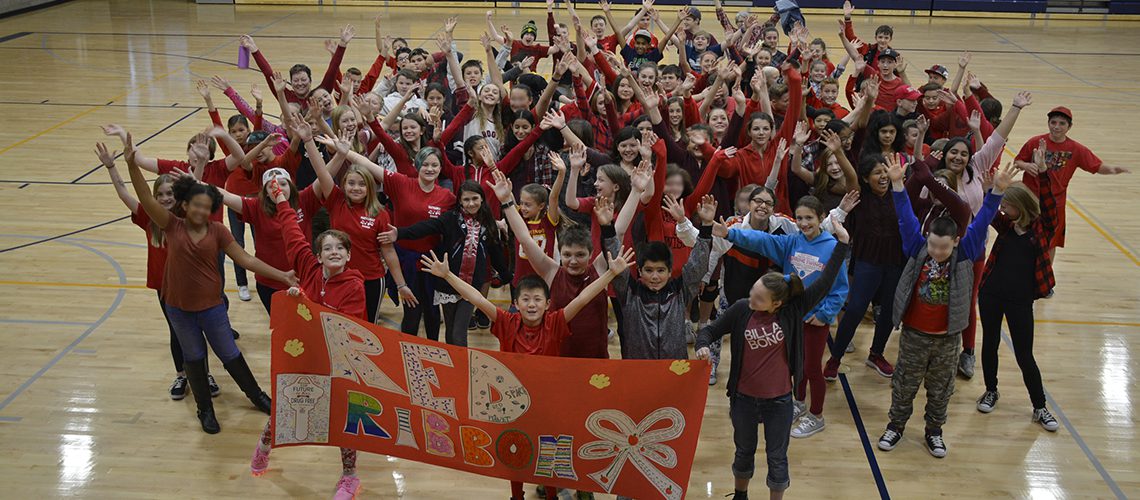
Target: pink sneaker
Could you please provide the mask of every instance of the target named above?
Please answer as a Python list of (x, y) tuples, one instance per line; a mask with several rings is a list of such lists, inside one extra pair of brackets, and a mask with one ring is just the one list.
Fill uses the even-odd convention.
[(360, 480), (355, 476), (342, 476), (337, 484), (337, 489), (333, 500), (351, 500), (355, 498), (360, 486)]
[(870, 353), (866, 361), (866, 365), (873, 368), (880, 376), (887, 378), (891, 378), (895, 368), (880, 354)]
[(251, 460), (250, 469), (253, 476), (261, 476), (267, 470), (269, 462), (269, 451), (262, 451), (260, 446), (256, 446)]

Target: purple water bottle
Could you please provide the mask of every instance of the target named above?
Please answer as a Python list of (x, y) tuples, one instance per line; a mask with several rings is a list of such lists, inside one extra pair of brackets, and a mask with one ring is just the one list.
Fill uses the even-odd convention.
[(248, 49), (244, 46), (239, 46), (238, 62), (237, 64), (239, 69), (249, 69), (249, 63), (250, 53)]

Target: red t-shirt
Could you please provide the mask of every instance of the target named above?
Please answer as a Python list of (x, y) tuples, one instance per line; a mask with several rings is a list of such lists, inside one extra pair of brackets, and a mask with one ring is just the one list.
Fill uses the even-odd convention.
[(183, 219), (171, 214), (165, 233), (167, 252), (167, 257), (161, 289), (161, 294), (166, 304), (190, 312), (199, 312), (221, 304), (222, 283), (218, 268), (218, 253), (235, 241), (228, 229), (219, 222), (209, 222), (205, 234), (196, 242), (192, 238)]
[(511, 50), (510, 54), (512, 59), (521, 54), (525, 57), (530, 56), (535, 59), (529, 68), (533, 73), (536, 69), (539, 61), (547, 56), (550, 49), (549, 46), (536, 43), (533, 45), (526, 45), (520, 40), (512, 40)]
[[(574, 335), (564, 340), (561, 346), (561, 356), (568, 357), (608, 359), (608, 297), (604, 294), (598, 294), (569, 322), (569, 326)], [(559, 269), (550, 285), (551, 307), (561, 310), (580, 294), (590, 284), (599, 279), (599, 275), (593, 265), (589, 265), (586, 272), (579, 276), (573, 276), (563, 266)]]
[[(383, 184), (384, 191), (392, 200), (393, 208), (391, 223), (399, 227), (406, 227), (429, 218), (438, 218), (441, 214), (455, 207), (456, 197), (452, 192), (434, 184), (432, 192), (425, 192), (420, 188), (418, 179), (385, 170)], [(415, 240), (401, 240), (397, 245), (408, 250), (421, 253), (428, 252), (438, 244), (440, 236), (431, 236)]]
[[(526, 222), (530, 235), (546, 255), (553, 258), (557, 226), (550, 221), (548, 212), (535, 219), (528, 219)], [(516, 286), (522, 277), (536, 273), (525, 254), (525, 250), (516, 240), (514, 245), (517, 258), (515, 262), (515, 270), (512, 284)]]
[(231, 193), (240, 196), (256, 196), (260, 188), (260, 178), (254, 179), (252, 171), (248, 171), (243, 168), (235, 168), (229, 175), (225, 183), (225, 189)]
[[(259, 198), (246, 197), (242, 199), (242, 210), (241, 219), (253, 227), (255, 235), (255, 256), (272, 267), (287, 271), (293, 268), (287, 256), (281, 225), (276, 216), (266, 213)], [(297, 221), (308, 241), (312, 241), (312, 225), (311, 216), (319, 209), (320, 201), (311, 186), (298, 193)], [(289, 285), (259, 275), (255, 275), (256, 282), (276, 290), (285, 290)]]
[(380, 246), (376, 239), (378, 232), (389, 230), (390, 220), (387, 211), (381, 208), (375, 217), (369, 216), (364, 204), (350, 204), (341, 188), (334, 186), (325, 202), (332, 228), (343, 231), (349, 235), (352, 248), (351, 257), (347, 267), (361, 272), (365, 280), (383, 279), (385, 272), (380, 253)]
[(151, 289), (160, 290), (162, 286), (163, 276), (167, 255), (167, 251), (165, 246), (155, 247), (152, 242), (152, 229), (150, 217), (140, 204), (132, 215), (131, 220), (133, 223), (144, 230), (147, 238), (147, 275), (146, 286)]
[(597, 41), (597, 46), (602, 50), (608, 52), (615, 53), (619, 42), (618, 38), (616, 34), (612, 34), (602, 38)]
[(909, 307), (905, 312), (902, 320), (905, 325), (922, 332), (930, 334), (941, 334), (946, 333), (948, 325), (948, 304), (950, 289), (949, 263), (939, 263), (928, 257), (923, 264), (911, 298)]
[(744, 333), (742, 372), (736, 390), (745, 395), (756, 398), (775, 398), (791, 392), (791, 375), (786, 352), (785, 335), (778, 322), (777, 316), (771, 313), (753, 312)]
[(558, 356), (563, 340), (571, 336), (571, 331), (566, 320), (562, 309), (557, 309), (546, 313), (541, 324), (535, 327), (529, 327), (524, 324), (520, 313), (512, 313), (498, 308), (496, 318), (491, 327), (491, 333), (500, 340), (500, 351), (527, 354)]
[[(1054, 246), (1063, 247), (1065, 242), (1066, 212), (1064, 208), (1067, 200), (1067, 187), (1077, 168), (1079, 168), (1094, 174), (1099, 172), (1102, 162), (1091, 150), (1073, 139), (1067, 138), (1064, 142), (1056, 143), (1049, 139), (1049, 134), (1043, 134), (1030, 138), (1022, 147), (1015, 159), (1031, 163), (1033, 151), (1041, 139), (1045, 139), (1046, 151), (1045, 161), (1053, 190), (1056, 196), (1057, 216), (1057, 228), (1053, 242)], [(1036, 176), (1024, 175), (1023, 181), (1027, 188), (1034, 193), (1040, 193), (1040, 188)]]
[[(218, 187), (224, 187), (231, 172), (226, 167), (225, 158), (207, 162), (204, 168), (201, 181), (204, 183)], [(193, 170), (191, 166), (188, 162), (177, 160), (169, 160), (157, 159), (158, 174), (168, 174), (172, 173), (174, 169), (177, 169), (189, 172)], [(223, 206), (219, 206), (219, 209), (211, 214), (210, 221), (222, 222), (223, 218)]]
[[(893, 112), (897, 106), (897, 102), (903, 94), (904, 90), (907, 86), (901, 77), (896, 77), (889, 81), (880, 79), (879, 88), (879, 94), (875, 102), (875, 106)], [(879, 71), (868, 66), (864, 73), (865, 76), (876, 75)]]

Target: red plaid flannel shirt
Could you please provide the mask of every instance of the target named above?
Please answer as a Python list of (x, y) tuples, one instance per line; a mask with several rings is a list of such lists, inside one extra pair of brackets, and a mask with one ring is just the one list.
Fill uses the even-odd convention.
[[(1039, 250), (1035, 262), (1036, 298), (1044, 298), (1056, 286), (1049, 252), (1057, 225), (1058, 208), (1056, 195), (1053, 190), (1052, 180), (1046, 172), (1038, 175), (1039, 188), (1037, 193), (1041, 209), (1041, 215), (1031, 223), (1029, 232)], [(1000, 253), (1003, 242), (1002, 236), (1013, 229), (1012, 221), (1003, 214), (998, 213), (991, 224), (999, 234), (990, 252), (982, 277), (982, 285), (987, 280), (996, 262), (996, 257)]]

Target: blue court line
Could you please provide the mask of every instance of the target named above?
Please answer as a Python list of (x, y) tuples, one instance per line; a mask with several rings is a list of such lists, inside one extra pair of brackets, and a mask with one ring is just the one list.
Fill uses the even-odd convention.
[[(114, 313), (122, 302), (126, 293), (126, 289), (119, 289), (112, 303), (98, 320), (93, 323), (80, 335), (27, 380), (0, 402), (0, 411), (2, 411), (48, 371), (86, 339)], [(127, 284), (126, 275), (120, 264), (111, 256), (92, 247), (79, 243), (67, 241), (60, 241), (59, 243), (70, 245), (86, 250), (102, 258), (110, 264), (118, 276), (119, 284)]]
[(840, 373), (838, 376), (840, 381), (857, 430), (873, 476), (875, 480), (880, 496), (884, 500), (889, 500), (890, 496), (880, 469), (875, 456), (872, 446), (859, 412), (855, 398), (847, 378), (846, 374)]
[[(1058, 401), (1053, 398), (1046, 389), (1044, 393), (1048, 403), (1053, 409), (1055, 415), (1073, 438), (1096, 470), (1117, 499), (1124, 500), (1128, 498), (1113, 478), (1095, 455), (1064, 412)], [(1014, 352), (1013, 344), (1006, 330), (1002, 328), (1001, 335), (1005, 344), (1010, 351)]]
[(60, 321), (45, 320), (25, 319), (6, 319), (0, 318), (0, 323), (19, 324), (29, 324), (52, 325), (79, 326), (91, 326), (93, 323), (82, 322)]
[(22, 417), (6, 416), (0, 416), (0, 422), (14, 422), (12, 423), (18, 422), (22, 420)]
[(16, 39), (32, 34), (32, 32), (18, 32), (13, 34), (7, 35), (3, 37), (0, 37), (0, 43), (1, 43)]

